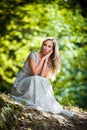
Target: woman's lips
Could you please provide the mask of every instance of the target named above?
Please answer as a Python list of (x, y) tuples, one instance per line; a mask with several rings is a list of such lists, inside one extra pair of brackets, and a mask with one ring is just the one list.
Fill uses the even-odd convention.
[(45, 51), (42, 53), (46, 54), (49, 52)]
[(44, 52), (49, 52), (46, 50), (44, 50)]

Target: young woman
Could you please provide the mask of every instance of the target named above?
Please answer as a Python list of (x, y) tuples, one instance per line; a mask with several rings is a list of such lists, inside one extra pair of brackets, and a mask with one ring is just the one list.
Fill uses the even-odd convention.
[(63, 109), (61, 105), (55, 100), (53, 90), (51, 85), (48, 79), (47, 80), (47, 76), (56, 76), (60, 69), (60, 61), (59, 54), (58, 45), (56, 41), (53, 37), (49, 37), (44, 40), (40, 49), (40, 52), (38, 53), (34, 51), (31, 52), (25, 61), (24, 65), (22, 69), (16, 79), (13, 86), (13, 97), (16, 101), (25, 103), (25, 104), (35, 108), (41, 110), (53, 113), (63, 114), (69, 117), (73, 117), (73, 113), (70, 112), (70, 111)]

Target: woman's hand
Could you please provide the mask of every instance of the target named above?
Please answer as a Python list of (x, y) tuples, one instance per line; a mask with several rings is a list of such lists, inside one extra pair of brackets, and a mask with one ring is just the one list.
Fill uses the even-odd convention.
[(48, 59), (49, 59), (49, 58), (53, 52), (53, 50), (52, 50), (44, 56), (45, 60)]
[(53, 51), (52, 49), (49, 53), (44, 56), (43, 55), (44, 60), (43, 69), (42, 67), (41, 76), (43, 77), (47, 77), (47, 76), (49, 72), (48, 63), (49, 65), (48, 61), (49, 63), (49, 58), (53, 52)]

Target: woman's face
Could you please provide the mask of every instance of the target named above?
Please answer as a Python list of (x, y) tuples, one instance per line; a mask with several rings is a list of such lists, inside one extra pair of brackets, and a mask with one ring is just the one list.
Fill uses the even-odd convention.
[(53, 50), (53, 42), (51, 40), (47, 40), (47, 41), (43, 43), (42, 48), (42, 52), (45, 56), (47, 54), (52, 50)]

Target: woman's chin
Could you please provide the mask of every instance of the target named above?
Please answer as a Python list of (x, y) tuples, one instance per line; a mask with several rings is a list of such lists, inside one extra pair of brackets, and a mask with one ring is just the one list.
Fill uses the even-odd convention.
[(43, 52), (43, 56), (44, 55), (48, 54), (48, 52)]

